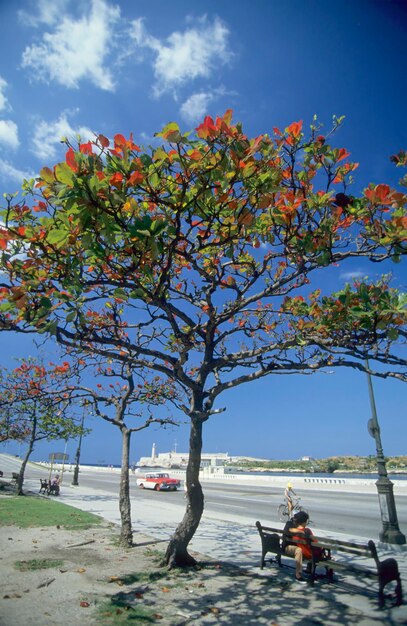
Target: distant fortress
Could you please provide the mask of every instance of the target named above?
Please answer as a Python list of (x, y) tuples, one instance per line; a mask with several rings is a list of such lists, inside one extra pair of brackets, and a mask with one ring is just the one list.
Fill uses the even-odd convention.
[[(152, 447), (152, 452), (150, 457), (141, 457), (136, 464), (139, 467), (155, 467), (176, 468), (185, 469), (188, 463), (189, 453), (184, 453), (173, 451), (169, 452), (157, 453), (155, 442)], [(244, 456), (231, 456), (227, 453), (202, 453), (201, 460), (201, 468), (210, 467), (223, 467), (243, 460), (256, 461), (266, 461), (266, 459), (260, 459)]]

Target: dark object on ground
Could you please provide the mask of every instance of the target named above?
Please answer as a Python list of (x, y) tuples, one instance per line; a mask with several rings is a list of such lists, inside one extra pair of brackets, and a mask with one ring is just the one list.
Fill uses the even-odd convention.
[(49, 481), (45, 479), (40, 479), (41, 487), (40, 485), (39, 493), (44, 493), (48, 494), (49, 486)]
[(19, 473), (15, 472), (12, 472), (12, 480), (16, 482), (19, 480)]
[[(312, 535), (308, 536), (304, 534), (303, 540), (295, 540), (297, 544), (303, 543), (311, 548), (312, 556), (306, 569), (310, 576), (310, 584), (313, 585), (316, 577), (315, 571), (318, 564), (326, 568), (326, 575), (329, 581), (333, 583), (333, 572), (339, 570), (356, 576), (360, 575), (377, 578), (379, 583), (378, 598), (379, 607), (383, 609), (385, 602), (385, 596), (384, 589), (388, 583), (395, 582), (396, 606), (402, 605), (402, 586), (397, 561), (393, 558), (387, 558), (380, 562), (375, 544), (371, 539), (365, 544), (361, 544)], [(256, 526), (260, 535), (262, 545), (261, 568), (265, 565), (265, 555), (269, 552), (276, 554), (276, 561), (281, 568), (281, 557), (292, 558), (285, 554), (282, 545), (284, 530), (264, 526), (257, 520)], [(359, 563), (360, 559), (373, 559), (376, 569), (372, 569), (371, 561), (367, 566)], [(358, 562), (349, 561), (349, 558), (345, 560), (338, 559), (342, 554), (351, 555), (357, 558)], [(335, 560), (331, 556), (331, 552), (335, 552)], [(321, 550), (324, 555), (321, 559)]]
[(48, 488), (48, 495), (54, 495), (59, 496), (60, 492), (60, 486), (57, 484), (53, 484), (51, 483)]

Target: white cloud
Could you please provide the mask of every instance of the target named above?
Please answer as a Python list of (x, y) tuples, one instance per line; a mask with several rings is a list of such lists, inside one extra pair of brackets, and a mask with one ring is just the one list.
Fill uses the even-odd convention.
[(0, 120), (0, 144), (5, 144), (5, 145), (14, 149), (18, 148), (19, 144), (18, 133), (18, 127), (13, 121), (9, 120)]
[(8, 162), (0, 158), (0, 179), (5, 181), (9, 183), (16, 182), (20, 185), (24, 179), (28, 179), (32, 178), (36, 176), (36, 174), (30, 171), (24, 171), (16, 168)]
[(228, 45), (229, 30), (217, 17), (211, 24), (205, 16), (200, 18), (195, 26), (187, 29), (183, 32), (174, 32), (163, 42), (152, 36), (147, 32), (141, 19), (132, 22), (132, 36), (136, 45), (149, 48), (155, 53), (154, 70), (156, 81), (154, 92), (157, 96), (169, 89), (173, 89), (188, 81), (200, 78), (208, 78), (216, 68), (227, 63), (232, 55)]
[(78, 88), (80, 81), (88, 79), (99, 88), (112, 91), (114, 87), (114, 81), (110, 71), (105, 62), (111, 49), (114, 25), (120, 16), (120, 9), (116, 6), (110, 6), (103, 0), (92, 0), (91, 8), (88, 15), (84, 15), (76, 20), (66, 15), (60, 15), (53, 31), (45, 33), (40, 43), (29, 46), (24, 50), (22, 60), (22, 67), (30, 69), (35, 77), (46, 82), (55, 81), (68, 88)]
[(35, 131), (32, 142), (33, 146), (31, 150), (39, 159), (52, 159), (56, 157), (62, 137), (66, 137), (74, 142), (76, 141), (76, 135), (80, 135), (82, 141), (84, 142), (90, 139), (94, 139), (95, 135), (93, 131), (87, 127), (83, 126), (74, 128), (68, 120), (69, 112), (63, 112), (57, 120), (53, 122), (41, 120), (35, 124)]
[(194, 123), (203, 118), (207, 112), (208, 106), (213, 99), (213, 95), (208, 92), (200, 92), (192, 95), (183, 103), (180, 109), (181, 115), (186, 121), (190, 123)]
[(1, 76), (0, 78), (0, 111), (5, 110), (9, 108), (7, 99), (4, 93), (6, 89), (7, 85), (7, 83)]
[(55, 24), (59, 20), (67, 5), (70, 0), (37, 0), (36, 5), (37, 13), (34, 15), (25, 10), (21, 10), (18, 12), (18, 16), (21, 22), (25, 25), (36, 27), (42, 24), (51, 25)]
[(341, 273), (340, 275), (340, 279), (346, 281), (355, 280), (366, 277), (367, 273), (359, 270), (354, 270), (356, 271), (352, 271)]

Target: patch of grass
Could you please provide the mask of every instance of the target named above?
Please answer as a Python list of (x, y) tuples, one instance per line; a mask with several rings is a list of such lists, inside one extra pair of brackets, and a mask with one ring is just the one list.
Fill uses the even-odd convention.
[(61, 567), (64, 563), (64, 561), (60, 559), (33, 559), (31, 560), (24, 560), (15, 562), (14, 565), (15, 568), (22, 572), (29, 571)]
[(151, 548), (147, 548), (144, 552), (144, 555), (150, 558), (153, 562), (160, 563), (163, 561), (165, 555), (165, 551), (163, 551), (156, 549)]
[(20, 528), (36, 527), (59, 526), (69, 530), (82, 530), (98, 524), (102, 521), (102, 518), (92, 514), (58, 502), (32, 496), (7, 496), (1, 497), (0, 516), (0, 526), (9, 526), (14, 525)]
[(139, 626), (156, 623), (156, 620), (159, 619), (155, 612), (138, 605), (134, 606), (129, 605), (125, 600), (118, 597), (114, 597), (108, 602), (99, 605), (97, 612), (97, 622), (98, 626), (127, 626), (125, 625)]

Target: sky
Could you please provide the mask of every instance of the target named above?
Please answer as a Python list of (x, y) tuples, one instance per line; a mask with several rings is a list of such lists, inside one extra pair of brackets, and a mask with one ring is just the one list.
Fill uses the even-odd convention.
[[(345, 115), (345, 122), (334, 143), (351, 151), (351, 159), (359, 163), (353, 193), (358, 193), (370, 182), (396, 185), (402, 173), (393, 166), (388, 157), (407, 147), (406, 107), (407, 95), (407, 68), (405, 48), (407, 33), (407, 2), (401, 0), (258, 0), (250, 3), (242, 0), (204, 1), (74, 0), (0, 0), (0, 194), (18, 192), (23, 179), (35, 176), (44, 165), (50, 166), (64, 158), (61, 137), (88, 139), (99, 133), (109, 136), (133, 132), (136, 144), (154, 144), (154, 134), (170, 121), (177, 121), (184, 131), (195, 128), (206, 115), (222, 115), (229, 107), (251, 137), (302, 119), (309, 126), (315, 114), (328, 129), (333, 115)], [(352, 371), (339, 370), (307, 376), (273, 376), (226, 393), (217, 403), (227, 411), (213, 417), (204, 425), (204, 451), (273, 459), (375, 454), (375, 441), (368, 435), (367, 422), (371, 415), (366, 376)], [(407, 454), (407, 385), (397, 381), (375, 379), (373, 383), (385, 455)], [(114, 464), (120, 463), (120, 436), (112, 426), (89, 419), (91, 434), (83, 440), (82, 462)], [(150, 454), (153, 442), (159, 452), (188, 450), (188, 423), (165, 430), (151, 428), (132, 437), (131, 461)], [(393, 272), (393, 286), (406, 290), (406, 263), (377, 266), (366, 262), (328, 272), (317, 286), (333, 291), (359, 275), (374, 278), (385, 272)], [(15, 367), (15, 359), (36, 354), (38, 347), (27, 337), (0, 333), (0, 366)], [(64, 441), (39, 444), (31, 457), (38, 460), (65, 449)], [(25, 447), (11, 443), (0, 445), (0, 451), (22, 455)], [(65, 450), (73, 459), (77, 443), (69, 440)], [(56, 352), (51, 341), (40, 349), (51, 356)]]

